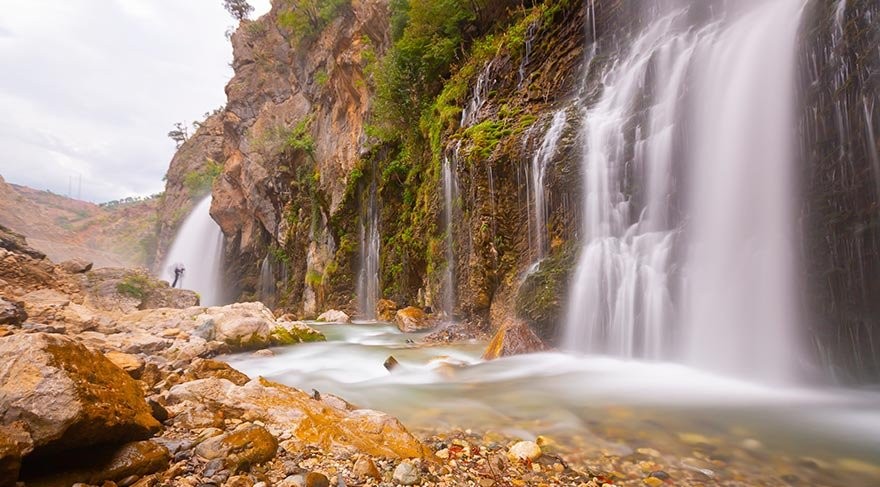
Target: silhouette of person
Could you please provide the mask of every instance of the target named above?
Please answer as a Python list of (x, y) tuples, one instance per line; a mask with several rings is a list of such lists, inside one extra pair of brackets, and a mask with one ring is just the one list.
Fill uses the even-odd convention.
[(181, 280), (185, 271), (185, 267), (181, 263), (177, 263), (174, 268), (174, 280), (172, 284), (172, 288), (176, 287), (179, 281), (181, 281), (181, 286), (183, 285)]

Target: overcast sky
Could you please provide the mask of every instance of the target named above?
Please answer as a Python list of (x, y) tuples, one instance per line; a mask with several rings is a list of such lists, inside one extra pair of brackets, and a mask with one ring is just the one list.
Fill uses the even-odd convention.
[[(231, 76), (231, 47), (224, 34), (235, 22), (222, 7), (222, 0), (0, 0), (0, 174), (9, 182), (66, 195), (71, 179), (75, 198), (80, 177), (82, 181), (82, 199), (99, 202), (131, 196), (152, 194), (164, 190), (162, 179), (176, 147), (166, 135), (175, 122), (201, 120), (203, 114), (225, 104), (224, 86)], [(258, 15), (269, 10), (269, 0), (250, 0)]]

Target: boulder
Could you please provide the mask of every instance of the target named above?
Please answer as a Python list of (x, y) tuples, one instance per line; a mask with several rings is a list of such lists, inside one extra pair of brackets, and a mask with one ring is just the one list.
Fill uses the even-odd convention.
[(225, 379), (209, 378), (176, 385), (170, 390), (168, 396), (169, 410), (197, 414), (198, 410), (222, 413), (225, 418), (239, 417), (248, 421), (260, 421), (271, 432), (277, 436), (290, 431), (298, 442), (325, 450), (355, 450), (375, 457), (404, 458), (422, 457), (426, 451), (418, 439), (408, 432), (398, 420), (386, 414), (372, 410), (358, 409), (328, 394), (322, 395), (317, 399), (311, 395), (299, 390), (271, 382), (261, 378), (252, 380), (243, 386), (238, 386)]
[(23, 304), (19, 301), (9, 300), (0, 297), (0, 324), (5, 325), (17, 326), (24, 322), (28, 317), (28, 315)]
[(74, 274), (79, 274), (87, 272), (91, 270), (93, 266), (92, 262), (81, 259), (72, 259), (63, 262), (59, 265), (63, 270), (69, 273)]
[(270, 335), (275, 326), (275, 320), (270, 310), (261, 303), (237, 303), (228, 306), (209, 308), (205, 311), (205, 315), (196, 318), (213, 320), (215, 340), (224, 342), (234, 349), (244, 349), (263, 348), (271, 343)]
[(516, 322), (504, 323), (493, 337), (483, 355), (483, 359), (487, 360), (491, 360), (506, 356), (544, 351), (550, 349), (532, 330), (529, 326), (522, 322)]
[(322, 322), (335, 323), (339, 323), (346, 324), (351, 323), (351, 318), (345, 313), (341, 311), (337, 310), (328, 310), (323, 313), (318, 317), (316, 321)]
[(376, 309), (376, 316), (379, 321), (391, 322), (394, 321), (395, 315), (398, 309), (397, 303), (391, 300), (385, 299), (381, 299), (377, 302)]
[(417, 332), (427, 330), (434, 327), (435, 323), (420, 309), (415, 307), (407, 307), (397, 311), (394, 318), (394, 321), (399, 330), (403, 332)]
[(10, 336), (0, 339), (0, 424), (7, 425), (17, 421), (25, 423), (32, 437), (35, 451), (53, 452), (99, 444), (120, 443), (148, 438), (160, 428), (160, 424), (154, 419), (137, 382), (104, 356), (65, 336), (37, 333)]
[(309, 342), (326, 341), (326, 337), (322, 333), (311, 327), (301, 322), (279, 321), (271, 332), (271, 340), (274, 345), (286, 345)]
[(242, 424), (235, 431), (210, 438), (198, 445), (195, 450), (195, 454), (207, 460), (221, 459), (227, 468), (234, 472), (249, 470), (251, 466), (261, 464), (273, 459), (277, 451), (279, 441), (263, 427), (251, 424)]
[(0, 224), (0, 249), (4, 249), (10, 252), (15, 253), (24, 254), (34, 259), (41, 260), (45, 258), (45, 254), (29, 246), (24, 236)]

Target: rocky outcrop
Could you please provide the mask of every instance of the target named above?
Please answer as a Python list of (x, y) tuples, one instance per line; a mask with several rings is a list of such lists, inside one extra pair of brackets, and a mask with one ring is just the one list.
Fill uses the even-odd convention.
[(487, 347), (483, 355), (484, 360), (491, 360), (507, 356), (545, 351), (549, 348), (534, 332), (529, 326), (522, 322), (510, 322), (499, 328)]
[(285, 431), (292, 431), (296, 441), (283, 447), (299, 449), (305, 446), (342, 451), (353, 449), (370, 455), (394, 458), (421, 458), (425, 453), (424, 446), (395, 419), (383, 413), (371, 410), (357, 409), (334, 396), (322, 395), (319, 400), (301, 391), (261, 379), (253, 380), (241, 387), (223, 379), (210, 378), (173, 386), (169, 395), (169, 409), (173, 412), (186, 412), (191, 415), (221, 410), (227, 417), (239, 417), (254, 421), (259, 420), (271, 432), (278, 435)]
[(107, 311), (115, 311), (125, 313), (130, 313), (138, 310), (160, 308), (185, 308), (199, 305), (199, 297), (194, 291), (172, 288), (167, 282), (156, 279), (143, 270), (118, 268), (101, 268), (86, 273), (82, 279), (83, 287), (86, 292), (88, 303), (96, 308)]
[(27, 313), (24, 306), (21, 302), (13, 300), (7, 300), (0, 297), (0, 325), (6, 325), (17, 326), (22, 324), (28, 317)]
[(15, 335), (0, 339), (0, 424), (9, 425), (20, 421), (25, 424), (36, 452), (41, 454), (109, 443), (119, 443), (147, 438), (157, 431), (160, 425), (152, 416), (139, 387), (132, 378), (103, 356), (90, 350), (68, 337), (38, 333)]

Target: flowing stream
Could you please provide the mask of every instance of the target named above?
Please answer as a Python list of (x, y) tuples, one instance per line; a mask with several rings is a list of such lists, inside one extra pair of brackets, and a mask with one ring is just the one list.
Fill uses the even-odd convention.
[[(880, 393), (868, 391), (803, 389), (772, 387), (720, 376), (673, 363), (628, 361), (607, 357), (581, 357), (559, 353), (545, 353), (510, 357), (488, 362), (481, 361), (482, 343), (430, 346), (415, 344), (423, 335), (401, 333), (387, 324), (312, 324), (327, 336), (328, 341), (274, 349), (274, 358), (242, 354), (222, 358), (252, 377), (260, 376), (308, 391), (336, 394), (357, 405), (389, 412), (411, 428), (430, 430), (457, 427), (499, 431), (530, 439), (538, 435), (577, 436), (588, 439), (588, 448), (625, 452), (648, 437), (655, 448), (677, 450), (689, 456), (688, 446), (669, 438), (681, 433), (698, 434), (734, 445), (753, 440), (788, 453), (823, 458), (852, 457), (880, 463)], [(392, 354), (401, 364), (392, 374), (381, 365)]]
[(224, 299), (221, 285), (222, 277), (223, 234), (220, 228), (210, 215), (210, 210), (212, 199), (210, 195), (195, 206), (191, 213), (184, 221), (179, 230), (164, 262), (162, 278), (170, 283), (174, 281), (174, 266), (181, 263), (185, 268), (182, 279), (177, 286), (199, 293), (201, 305), (206, 306), (222, 305)]

